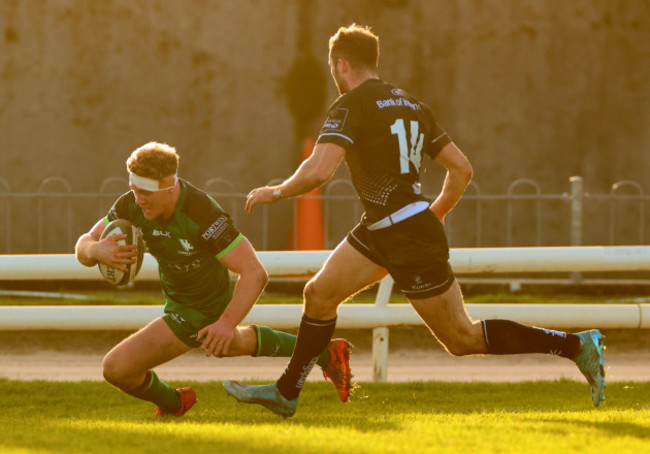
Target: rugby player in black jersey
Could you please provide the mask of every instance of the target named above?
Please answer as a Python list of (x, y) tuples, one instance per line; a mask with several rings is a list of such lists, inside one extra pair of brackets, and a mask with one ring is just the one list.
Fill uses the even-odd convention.
[[(472, 320), (466, 312), (461, 291), (448, 262), (449, 252), (444, 226), (445, 217), (460, 199), (472, 177), (473, 171), (469, 161), (438, 124), (428, 107), (406, 92), (381, 80), (378, 75), (379, 39), (369, 28), (355, 25), (340, 28), (329, 40), (329, 64), (332, 76), (341, 96), (331, 106), (311, 156), (301, 164), (291, 177), (276, 186), (256, 188), (249, 193), (245, 207), (249, 212), (257, 205), (307, 193), (329, 180), (343, 159), (348, 166), (352, 181), (365, 210), (362, 220), (335, 249), (322, 268), (304, 289), (304, 312), (294, 353), (284, 373), (275, 384), (252, 387), (236, 381), (224, 381), (225, 389), (241, 402), (260, 404), (287, 418), (295, 413), (301, 388), (319, 353), (328, 343), (334, 331), (338, 304), (389, 274), (436, 337), (452, 355), (539, 353), (555, 354), (574, 360), (591, 385), (592, 402), (597, 407), (604, 398), (603, 337), (596, 329), (575, 334), (526, 326), (507, 320)], [(419, 176), (423, 152), (447, 171), (440, 195), (432, 202), (422, 196)]]
[[(174, 389), (160, 379), (152, 369), (195, 348), (200, 348), (209, 356), (291, 356), (297, 337), (262, 326), (238, 326), (255, 303), (268, 281), (268, 277), (251, 244), (237, 229), (230, 218), (212, 197), (177, 176), (179, 158), (175, 149), (165, 144), (150, 142), (135, 150), (127, 161), (131, 190), (117, 200), (106, 217), (97, 222), (89, 232), (80, 236), (75, 247), (77, 260), (85, 266), (93, 266), (100, 262), (123, 269), (136, 256), (135, 245), (122, 246), (116, 243), (126, 235), (115, 235), (99, 240), (107, 223), (118, 218), (129, 220), (141, 230), (148, 250), (157, 260), (165, 302), (164, 315), (115, 346), (103, 359), (103, 374), (107, 381), (132, 396), (156, 403), (158, 416), (172, 415), (181, 416), (196, 403), (196, 392), (191, 388)], [(327, 344), (319, 355), (318, 363), (322, 368), (324, 376), (333, 382), (343, 403), (348, 399), (351, 381), (349, 358), (351, 345), (344, 339), (336, 339)], [(229, 270), (239, 276), (231, 292)]]

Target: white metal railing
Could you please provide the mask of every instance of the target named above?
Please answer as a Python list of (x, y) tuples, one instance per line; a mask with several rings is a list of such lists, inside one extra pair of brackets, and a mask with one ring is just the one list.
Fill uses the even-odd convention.
[[(505, 273), (622, 271), (650, 271), (650, 246), (614, 246), (600, 247), (504, 248), (451, 249), (450, 262), (456, 273)], [(467, 304), (469, 315), (476, 319), (505, 318), (527, 324), (561, 328), (650, 328), (650, 304), (640, 303), (620, 304)], [(0, 306), (0, 330), (57, 329), (137, 329), (162, 314), (162, 306)], [(388, 350), (388, 327), (398, 325), (417, 325), (423, 323), (409, 304), (389, 304), (393, 281), (388, 277), (380, 282), (374, 304), (344, 304), (339, 309), (338, 328), (372, 328), (374, 375), (375, 381), (385, 381)], [(0, 280), (101, 280), (98, 269), (80, 266), (72, 254), (51, 255), (0, 255)], [(331, 251), (262, 251), (257, 254), (271, 276), (315, 274), (329, 255)], [(301, 314), (301, 304), (282, 305), (256, 305), (243, 322), (249, 324), (263, 324), (276, 328), (294, 328), (298, 326)], [(137, 280), (158, 280), (157, 262), (147, 253)]]
[[(583, 246), (581, 247), (529, 247), (497, 248), (451, 248), (450, 253), (450, 261), (455, 273), (520, 273), (627, 271), (650, 271), (650, 246)], [(77, 262), (73, 254), (52, 254), (36, 255), (0, 255), (0, 280), (101, 280), (98, 269), (83, 267)], [(271, 276), (313, 274), (318, 271), (331, 251), (257, 251), (259, 258)], [(137, 280), (159, 280), (157, 263), (151, 255), (146, 254)]]

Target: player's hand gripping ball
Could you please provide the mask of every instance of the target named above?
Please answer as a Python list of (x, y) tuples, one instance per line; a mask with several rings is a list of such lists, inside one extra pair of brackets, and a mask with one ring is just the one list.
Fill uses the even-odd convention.
[(102, 263), (98, 263), (99, 270), (106, 281), (117, 286), (123, 286), (132, 282), (138, 273), (141, 267), (143, 259), (145, 247), (141, 232), (130, 221), (123, 219), (117, 219), (107, 224), (100, 238), (103, 239), (118, 234), (125, 234), (127, 238), (116, 241), (118, 245), (126, 245), (137, 244), (137, 254), (134, 258), (136, 263), (126, 264), (126, 272), (108, 265)]

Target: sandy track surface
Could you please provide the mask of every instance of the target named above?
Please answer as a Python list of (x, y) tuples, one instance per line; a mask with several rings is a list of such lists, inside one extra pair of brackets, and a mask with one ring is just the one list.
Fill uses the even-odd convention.
[[(561, 379), (584, 380), (574, 363), (563, 358), (538, 354), (533, 355), (452, 357), (441, 348), (424, 327), (398, 327), (390, 329), (387, 381), (394, 382), (438, 380), (443, 381), (474, 381), (513, 382), (533, 380), (554, 380)], [(113, 346), (130, 333), (123, 331), (18, 331), (0, 331), (0, 377), (23, 380), (48, 380), (65, 381), (102, 380), (102, 358)], [(168, 380), (220, 381), (227, 379), (245, 379), (276, 380), (285, 368), (289, 358), (207, 358), (196, 349), (156, 369), (161, 377)], [(607, 348), (605, 359), (608, 381), (650, 381), (650, 330), (614, 330), (605, 332)], [(356, 381), (373, 381), (373, 364), (371, 347), (372, 335), (371, 330), (337, 330), (336, 336), (345, 337), (355, 345), (351, 362)], [(317, 367), (310, 375), (309, 380), (322, 380), (322, 375)]]
[[(525, 355), (455, 358), (440, 350), (410, 349), (397, 349), (389, 352), (387, 381), (394, 382), (438, 380), (443, 381), (470, 381), (515, 382), (533, 380), (554, 380), (561, 379), (584, 380), (577, 368), (571, 361), (562, 358), (544, 355)], [(53, 350), (31, 350), (16, 353), (1, 349), (0, 354), (0, 377), (12, 379), (29, 380), (78, 381), (85, 380), (102, 380), (101, 368), (103, 353)], [(220, 381), (227, 379), (249, 379), (276, 380), (287, 365), (288, 358), (207, 358), (198, 351), (193, 351), (156, 369), (161, 377), (167, 380)], [(650, 381), (650, 351), (637, 349), (617, 349), (614, 345), (606, 352), (606, 367), (609, 381)], [(372, 352), (368, 349), (358, 349), (353, 355), (351, 362), (356, 381), (372, 381), (373, 373)], [(310, 376), (310, 381), (323, 379), (317, 367)]]

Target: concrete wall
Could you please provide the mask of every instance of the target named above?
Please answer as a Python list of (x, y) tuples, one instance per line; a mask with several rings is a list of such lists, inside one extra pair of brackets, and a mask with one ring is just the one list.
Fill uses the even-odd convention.
[[(428, 101), (439, 119), (474, 164), (477, 182), (486, 193), (504, 192), (509, 182), (519, 177), (537, 180), (546, 192), (566, 192), (570, 175), (584, 175), (588, 190), (605, 192), (615, 180), (634, 179), (650, 190), (645, 178), (650, 172), (650, 2), (642, 0), (346, 0), (137, 0), (0, 0), (0, 178), (6, 180), (14, 191), (34, 191), (44, 178), (56, 175), (69, 180), (76, 191), (96, 191), (104, 178), (124, 175), (124, 161), (132, 149), (152, 139), (176, 145), (181, 155), (182, 175), (200, 185), (215, 176), (237, 181), (243, 191), (290, 173), (295, 168), (299, 147), (288, 99), (286, 82), (291, 66), (299, 55), (310, 54), (322, 65), (326, 98), (321, 113), (336, 95), (326, 64), (327, 40), (339, 26), (355, 21), (372, 25), (382, 38), (381, 76)], [(432, 192), (439, 187), (441, 172), (432, 163), (426, 178)], [(323, 117), (312, 120), (312, 130), (316, 132)]]

